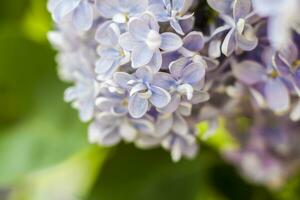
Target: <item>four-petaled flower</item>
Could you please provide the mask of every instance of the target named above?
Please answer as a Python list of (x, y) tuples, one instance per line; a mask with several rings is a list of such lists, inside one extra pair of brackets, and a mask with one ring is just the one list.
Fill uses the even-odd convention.
[(127, 89), (129, 93), (128, 108), (130, 115), (135, 118), (140, 118), (145, 115), (149, 108), (149, 102), (157, 108), (163, 108), (171, 101), (171, 97), (169, 93), (163, 88), (157, 85), (153, 81), (155, 75), (154, 75), (150, 68), (146, 67), (141, 67), (133, 75), (123, 72), (116, 72), (114, 75), (114, 79), (119, 86)]
[(182, 42), (181, 38), (177, 35), (173, 33), (169, 32), (159, 33), (159, 26), (157, 22), (154, 17), (150, 14), (147, 13), (139, 18), (132, 18), (129, 22), (128, 27), (128, 31), (120, 36), (120, 45), (126, 50), (132, 52), (131, 59), (133, 69), (134, 68), (138, 68), (147, 65), (151, 67), (154, 71), (158, 71), (160, 69), (162, 62), (162, 57), (161, 50), (166, 51), (173, 51), (178, 49), (182, 46)]

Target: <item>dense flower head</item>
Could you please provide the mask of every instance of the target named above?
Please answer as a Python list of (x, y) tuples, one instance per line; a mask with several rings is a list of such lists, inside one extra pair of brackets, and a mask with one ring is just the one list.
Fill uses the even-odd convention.
[[(150, 148), (160, 146), (169, 151), (174, 161), (179, 161), (181, 157), (194, 158), (198, 149), (196, 124), (202, 121), (208, 121), (210, 126), (209, 135), (219, 126), (217, 118), (230, 116), (249, 107), (253, 110), (270, 113), (265, 118), (285, 119), (281, 127), (285, 127), (286, 135), (295, 134), (288, 126), (292, 123), (298, 124), (300, 119), (300, 89), (299, 34), (299, 0), (207, 0), (209, 19), (197, 12), (198, 1), (190, 0), (49, 0), (48, 7), (56, 24), (55, 30), (49, 33), (49, 40), (58, 51), (57, 59), (60, 78), (75, 85), (66, 90), (65, 99), (78, 109), (82, 120), (89, 123), (89, 142), (105, 146), (111, 146), (123, 141), (134, 144), (140, 148)], [(259, 182), (267, 182), (268, 176), (265, 172), (265, 166), (281, 174), (281, 163), (260, 147), (242, 145), (242, 149), (230, 158), (235, 163), (239, 163), (246, 175), (250, 176)], [(255, 123), (248, 129), (254, 138), (264, 131), (267, 136), (258, 138), (267, 141), (274, 129), (264, 129), (265, 125)], [(255, 166), (260, 174), (254, 177), (240, 163), (247, 163), (253, 160), (257, 161)], [(244, 154), (251, 155), (248, 161), (242, 159)], [(246, 108), (241, 106), (244, 101), (250, 102)], [(258, 162), (265, 157), (266, 163)], [(200, 23), (196, 20), (207, 20)], [(270, 168), (269, 163), (275, 163)], [(250, 115), (256, 118), (257, 114)]]

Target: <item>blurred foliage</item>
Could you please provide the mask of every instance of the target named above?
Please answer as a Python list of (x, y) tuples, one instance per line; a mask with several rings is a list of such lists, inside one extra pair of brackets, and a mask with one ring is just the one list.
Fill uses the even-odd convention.
[(60, 199), (64, 200), (73, 199), (82, 199), (86, 198), (90, 190), (93, 185), (107, 154), (105, 150), (97, 147), (93, 147), (76, 154), (75, 156), (59, 165), (31, 175), (25, 178), (13, 191), (10, 197), (11, 200), (47, 200)]
[[(88, 145), (86, 137), (86, 125), (79, 122), (77, 114), (69, 105), (63, 102), (63, 91), (67, 86), (58, 80), (54, 61), (55, 53), (47, 42), (46, 33), (51, 27), (51, 21), (46, 10), (46, 0), (0, 1), (0, 152), (0, 200), (8, 199), (13, 200), (85, 200), (164, 200), (168, 199), (181, 200), (291, 200), (299, 199), (300, 184), (298, 175), (292, 178), (290, 182), (279, 191), (269, 191), (265, 188), (252, 185), (239, 176), (234, 168), (223, 161), (218, 154), (219, 149), (236, 146), (235, 142), (224, 128), (218, 129), (214, 137), (207, 139), (198, 156), (195, 160), (191, 161), (184, 160), (177, 164), (172, 163), (168, 153), (161, 150), (141, 151), (130, 145), (123, 144), (113, 149), (108, 150)], [(200, 133), (208, 129), (207, 123), (199, 124)]]

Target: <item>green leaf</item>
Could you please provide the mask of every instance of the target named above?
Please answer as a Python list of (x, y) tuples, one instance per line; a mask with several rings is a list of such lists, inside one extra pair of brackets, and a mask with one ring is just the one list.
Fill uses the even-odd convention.
[[(209, 152), (205, 150), (200, 152), (199, 156), (193, 161), (183, 160), (178, 163), (174, 163), (171, 161), (169, 153), (161, 150), (154, 150), (146, 151), (138, 150), (134, 147), (130, 145), (121, 145), (106, 163), (88, 200), (97, 200), (101, 199), (106, 200), (116, 200), (120, 199), (125, 200), (165, 200), (169, 199), (176, 200), (196, 200), (202, 197), (201, 200), (209, 200), (214, 196), (218, 196), (209, 181), (209, 175), (208, 171), (211, 166), (215, 164), (217, 156), (213, 153)], [(204, 190), (199, 190), (203, 185), (207, 185)], [(210, 188), (208, 195), (206, 189)]]
[(9, 199), (12, 200), (76, 200), (85, 199), (94, 183), (100, 170), (102, 165), (104, 162), (108, 152), (107, 150), (96, 147), (92, 147), (75, 155), (68, 160), (58, 165), (30, 175), (25, 178), (13, 191)]

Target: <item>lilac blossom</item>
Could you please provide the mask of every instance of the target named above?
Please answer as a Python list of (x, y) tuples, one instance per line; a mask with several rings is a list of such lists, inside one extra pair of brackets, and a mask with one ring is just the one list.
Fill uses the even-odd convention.
[(205, 70), (205, 66), (200, 63), (195, 63), (191, 62), (189, 58), (182, 58), (178, 60), (171, 63), (169, 67), (170, 75), (165, 73), (159, 72), (155, 78), (154, 82), (161, 87), (168, 88), (172, 96), (171, 101), (164, 109), (165, 111), (170, 112), (174, 112), (178, 107), (181, 101), (190, 102), (194, 104), (204, 101), (208, 99), (208, 95), (203, 89), (203, 84), (206, 68)]
[(145, 119), (131, 119), (123, 115), (115, 115), (109, 112), (102, 112), (94, 118), (95, 119), (89, 128), (89, 142), (98, 144), (106, 146), (110, 146), (114, 145), (118, 143), (123, 139), (127, 142), (132, 142), (136, 140), (139, 136), (139, 132), (146, 133), (150, 133), (154, 131), (154, 127), (153, 127), (152, 123)]
[(163, 88), (153, 82), (154, 77), (153, 73), (150, 69), (146, 67), (142, 67), (137, 70), (133, 75), (128, 74), (124, 72), (118, 72), (114, 74), (114, 80), (118, 83), (120, 87), (123, 87), (129, 91), (128, 109), (131, 116), (135, 118), (140, 118), (145, 115), (149, 108), (149, 102), (157, 108), (162, 108), (166, 106), (170, 102), (171, 98), (170, 94)]
[(183, 43), (182, 47), (175, 51), (171, 52), (167, 52), (163, 53), (163, 62), (162, 67), (164, 68), (168, 68), (171, 62), (178, 59), (183, 58), (181, 57), (189, 58), (191, 62), (197, 63), (203, 65), (208, 71), (217, 67), (219, 63), (218, 61), (211, 57), (205, 56), (200, 53), (204, 48), (205, 46), (205, 39), (202, 32), (192, 31), (183, 38)]
[(79, 30), (86, 31), (90, 29), (92, 27), (94, 15), (93, 12), (93, 3), (88, 0), (49, 0), (48, 5), (48, 9), (51, 13), (53, 18), (57, 23), (62, 23), (69, 15), (71, 18), (74, 26)]
[(132, 18), (128, 25), (128, 32), (122, 34), (120, 38), (121, 46), (126, 50), (132, 53), (131, 57), (132, 67), (134, 68), (138, 68), (145, 65), (148, 65), (152, 67), (154, 71), (158, 71), (161, 67), (162, 59), (161, 50), (168, 51), (173, 51), (178, 49), (182, 46), (182, 42), (181, 38), (177, 35), (173, 33), (169, 32), (159, 33), (159, 26), (155, 19), (152, 15), (148, 14), (144, 14), (141, 18)]
[(96, 34), (96, 39), (99, 43), (99, 45), (97, 49), (97, 52), (100, 57), (97, 61), (96, 64), (96, 68), (95, 70), (98, 75), (98, 79), (101, 80), (105, 80), (106, 78), (110, 78), (117, 69), (121, 66), (129, 62), (130, 60), (130, 54), (122, 49), (119, 44), (119, 38), (121, 33), (119, 27), (115, 24), (112, 23), (108, 25), (104, 24), (105, 29), (102, 28), (103, 24), (99, 30), (101, 31), (101, 36), (100, 33)]
[(153, 3), (153, 4), (149, 6), (148, 10), (153, 13), (159, 22), (169, 22), (172, 28), (178, 33), (182, 35), (184, 35), (184, 29), (182, 25), (182, 23), (193, 23), (193, 13), (189, 14), (186, 14), (189, 9), (191, 6), (194, 0), (163, 0), (161, 1), (157, 1)]
[(147, 10), (148, 4), (148, 0), (96, 0), (96, 7), (100, 15), (104, 17), (105, 18), (110, 19), (116, 23), (118, 23), (122, 24), (128, 22), (129, 19), (142, 13)]
[[(226, 1), (212, 0), (208, 0), (209, 5), (214, 9), (220, 13), (221, 19), (225, 21), (225, 25), (220, 27), (216, 29), (211, 38), (213, 38), (222, 33), (227, 32), (225, 37), (222, 43), (221, 49), (223, 54), (229, 57), (233, 52), (239, 48), (246, 51), (250, 51), (254, 49), (258, 44), (258, 40), (255, 34), (255, 31), (251, 24), (254, 14), (251, 10), (251, 0), (244, 0)], [(231, 8), (232, 6), (232, 10), (230, 13)]]
[[(187, 123), (182, 116), (178, 113), (173, 113), (175, 114), (167, 114), (167, 116), (163, 116), (160, 120), (160, 124), (165, 123), (169, 125), (165, 128), (165, 132), (170, 132), (170, 134), (167, 134), (164, 138), (162, 142), (162, 147), (170, 151), (173, 161), (176, 162), (180, 160), (182, 156), (184, 156), (188, 158), (194, 158), (198, 150), (198, 146), (196, 142), (196, 138), (194, 133), (190, 132), (189, 127)], [(162, 126), (160, 125), (161, 126), (157, 126), (157, 130), (159, 131)]]

